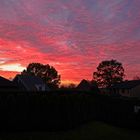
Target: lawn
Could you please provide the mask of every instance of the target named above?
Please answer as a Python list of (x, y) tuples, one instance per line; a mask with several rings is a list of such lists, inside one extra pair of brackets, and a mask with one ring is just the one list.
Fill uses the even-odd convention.
[(101, 122), (91, 122), (74, 129), (64, 132), (33, 132), (7, 133), (1, 132), (0, 136), (0, 140), (105, 140), (103, 139), (112, 140), (125, 140), (123, 139), (132, 140), (140, 140), (140, 131), (131, 130), (122, 128), (115, 127)]

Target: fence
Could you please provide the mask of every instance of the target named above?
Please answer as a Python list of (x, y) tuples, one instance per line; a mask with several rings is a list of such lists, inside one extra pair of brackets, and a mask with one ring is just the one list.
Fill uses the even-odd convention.
[(72, 128), (89, 121), (94, 120), (104, 121), (109, 123), (123, 127), (139, 128), (140, 124), (140, 114), (139, 109), (140, 105), (140, 101), (136, 99), (130, 99), (117, 97), (113, 97), (98, 95), (90, 93), (86, 93), (62, 94), (58, 94), (54, 92), (52, 93), (4, 93), (0, 94), (0, 130), (32, 130), (36, 129), (41, 130), (66, 130)]

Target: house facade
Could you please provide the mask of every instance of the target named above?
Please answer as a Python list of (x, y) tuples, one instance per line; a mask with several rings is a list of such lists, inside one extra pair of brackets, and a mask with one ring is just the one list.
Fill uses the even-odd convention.
[(140, 80), (132, 80), (130, 81), (126, 81), (119, 83), (114, 84), (110, 89), (110, 92), (114, 94), (118, 94), (122, 96), (129, 97), (136, 97), (140, 98)]
[(50, 90), (48, 86), (44, 83), (42, 79), (36, 76), (28, 75), (18, 75), (14, 78), (13, 82), (17, 84), (21, 90), (28, 91), (48, 91)]

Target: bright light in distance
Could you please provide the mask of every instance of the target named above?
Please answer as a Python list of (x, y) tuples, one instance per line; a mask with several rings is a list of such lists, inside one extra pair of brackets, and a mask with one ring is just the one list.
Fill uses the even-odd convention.
[(17, 63), (15, 64), (10, 64), (2, 65), (0, 66), (0, 70), (7, 71), (15, 71), (20, 72), (24, 70), (26, 68), (20, 65), (22, 64)]

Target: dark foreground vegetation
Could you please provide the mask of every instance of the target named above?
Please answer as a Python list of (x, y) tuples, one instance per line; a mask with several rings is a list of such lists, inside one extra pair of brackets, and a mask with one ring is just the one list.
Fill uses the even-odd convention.
[(103, 139), (112, 140), (138, 140), (140, 139), (140, 135), (139, 131), (133, 130), (131, 130), (124, 128), (115, 127), (111, 125), (101, 122), (100, 122), (93, 121), (80, 126), (79, 126), (74, 129), (68, 131), (54, 132), (45, 132), (47, 131), (39, 132), (17, 132), (12, 133), (10, 132), (4, 132), (0, 133), (0, 139), (3, 140), (105, 140)]
[(122, 98), (118, 97), (112, 97), (95, 94), (92, 94), (92, 90), (91, 92), (70, 91), (66, 94), (61, 91), (53, 91), (48, 93), (40, 92), (42, 93), (4, 93), (4, 92), (0, 94), (0, 129), (4, 131), (15, 131), (19, 130), (34, 131), (55, 131), (68, 130), (74, 128), (83, 124), (94, 120), (103, 121), (121, 127), (133, 128), (137, 129), (140, 128), (140, 113), (134, 113), (134, 106), (140, 106), (140, 101), (135, 99)]

